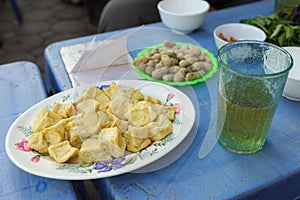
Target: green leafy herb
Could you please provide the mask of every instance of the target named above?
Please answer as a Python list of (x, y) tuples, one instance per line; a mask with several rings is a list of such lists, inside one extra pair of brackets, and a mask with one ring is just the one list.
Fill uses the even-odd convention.
[(290, 10), (286, 10), (278, 12), (275, 12), (268, 16), (259, 15), (254, 18), (244, 19), (240, 20), (240, 22), (256, 26), (260, 28), (265, 32), (267, 37), (266, 41), (275, 44), (279, 46), (300, 46), (300, 3), (299, 5)]

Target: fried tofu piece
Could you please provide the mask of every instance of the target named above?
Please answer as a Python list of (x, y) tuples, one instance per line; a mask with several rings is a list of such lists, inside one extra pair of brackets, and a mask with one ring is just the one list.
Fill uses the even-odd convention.
[(82, 113), (90, 111), (95, 111), (99, 110), (101, 105), (100, 104), (99, 102), (94, 99), (90, 98), (86, 98), (88, 99), (85, 99), (79, 102), (76, 102), (76, 106), (77, 110), (78, 113)]
[(54, 112), (48, 109), (44, 108), (40, 110), (40, 111), (35, 117), (33, 121), (33, 132), (39, 132), (43, 130), (47, 127), (51, 126), (55, 124), (62, 119), (62, 117)]
[(154, 120), (158, 119), (156, 118), (167, 111), (165, 110), (163, 105), (159, 104), (151, 104), (151, 106), (149, 108), (149, 116), (151, 120), (152, 121), (156, 121)]
[(65, 135), (65, 139), (68, 139), (67, 135), (67, 131), (68, 133), (71, 129), (71, 128), (75, 126), (74, 120), (76, 115), (75, 115), (71, 117), (66, 119), (61, 120), (61, 121), (65, 128), (66, 133)]
[(125, 113), (127, 113), (127, 111), (133, 107), (133, 106), (132, 102), (131, 102), (128, 94), (125, 89), (122, 88), (118, 86), (111, 90), (112, 99), (111, 102), (111, 112), (119, 118), (123, 120), (126, 120)]
[(121, 134), (122, 134), (126, 131), (127, 131), (129, 124), (130, 123), (126, 120), (122, 120), (112, 114), (109, 113), (109, 114), (112, 118), (112, 122), (110, 127), (118, 127), (119, 129)]
[(74, 147), (79, 148), (81, 148), (82, 142), (84, 139), (85, 138), (81, 138), (76, 129), (77, 128), (72, 128), (74, 129), (71, 129), (68, 135), (70, 144)]
[[(76, 126), (76, 120), (77, 114), (76, 117), (74, 115), (72, 120), (71, 121), (71, 117), (65, 129), (66, 131), (66, 139), (69, 140), (69, 141), (72, 146), (77, 148), (80, 149), (82, 142), (82, 141), (91, 136), (90, 134), (86, 134), (86, 130), (81, 127), (78, 126), (78, 123)], [(80, 133), (81, 131), (81, 135)]]
[(52, 111), (59, 115), (62, 118), (68, 118), (76, 114), (76, 110), (74, 105), (70, 103), (68, 104), (64, 104), (56, 103), (53, 108)]
[(97, 118), (101, 129), (110, 127), (112, 123), (113, 119), (112, 115), (108, 115), (110, 114), (106, 112), (108, 111), (103, 111), (101, 110), (97, 112)]
[(138, 138), (144, 139), (149, 137), (149, 131), (147, 127), (146, 126), (142, 127), (129, 125), (128, 128), (127, 134), (129, 134), (131, 136)]
[(149, 102), (153, 104), (162, 104), (160, 100), (156, 99), (153, 99), (153, 98), (149, 96), (145, 96), (145, 99), (144, 100)]
[(79, 155), (83, 162), (86, 163), (90, 163), (100, 161), (111, 160), (112, 158), (110, 155), (108, 146), (103, 142), (98, 142), (100, 141), (96, 138), (89, 138), (83, 142), (79, 151)]
[(142, 101), (140, 102), (139, 102), (125, 114), (125, 117), (128, 119), (129, 123), (135, 126), (144, 126), (149, 123), (151, 122), (150, 113), (150, 105), (148, 102)]
[(73, 125), (76, 130), (81, 138), (85, 138), (89, 137), (94, 134), (98, 134), (99, 130), (100, 132), (100, 127), (97, 114), (95, 111), (90, 111), (82, 113), (76, 115), (76, 116), (74, 119), (74, 125)]
[(129, 123), (135, 126), (144, 126), (153, 121), (161, 114), (166, 112), (163, 106), (159, 104), (153, 104), (147, 101), (139, 101), (136, 105), (125, 114), (125, 117), (128, 119)]
[(126, 141), (126, 150), (133, 152), (137, 152), (145, 148), (151, 144), (151, 139), (148, 138), (148, 132), (147, 128), (143, 127), (139, 127), (129, 126), (128, 131), (127, 130), (124, 134), (124, 137)]
[(87, 132), (88, 132), (92, 135), (93, 134), (99, 133), (98, 132), (100, 129), (100, 125), (98, 120), (98, 116), (96, 112), (92, 111), (88, 111), (83, 114), (83, 118), (84, 126)]
[(65, 129), (63, 125), (63, 121), (61, 124), (60, 122), (50, 127), (48, 127), (42, 131), (43, 136), (47, 143), (50, 145), (56, 144), (61, 142), (65, 140)]
[(100, 110), (96, 112), (94, 111), (89, 111), (82, 113), (76, 115), (73, 126), (77, 128), (77, 130), (81, 136), (82, 137), (84, 138), (89, 137), (92, 135), (97, 134), (101, 131), (101, 129), (110, 127), (112, 122), (111, 116), (104, 111)]
[(72, 121), (70, 122), (69, 122), (66, 129), (67, 134), (67, 138), (69, 141), (71, 145), (71, 146), (75, 147), (79, 149), (81, 147), (82, 141), (85, 138), (81, 138), (80, 134), (79, 134), (75, 125), (75, 123), (76, 122)]
[(112, 82), (110, 85), (110, 87), (103, 89), (103, 91), (110, 99), (111, 101), (112, 97), (112, 90), (116, 88), (116, 87), (120, 87), (118, 86), (117, 85), (115, 82)]
[(173, 124), (172, 123), (168, 118), (166, 114), (163, 114), (158, 117), (157, 121), (152, 122), (150, 123), (146, 126), (148, 129), (149, 133), (149, 137), (150, 137), (152, 141), (156, 141), (160, 140), (164, 138), (168, 135), (172, 133), (173, 128)]
[(34, 132), (36, 133), (32, 133), (28, 138), (28, 146), (36, 151), (37, 151), (42, 154), (47, 154), (48, 152), (48, 144), (46, 140), (44, 139), (43, 134), (42, 132)]
[(102, 130), (101, 131), (98, 136), (99, 141), (102, 141), (107, 143), (109, 148), (110, 154), (112, 157), (116, 158), (124, 156), (125, 153), (126, 143), (125, 139), (122, 136), (118, 128), (116, 127), (112, 127), (114, 128), (106, 128)]
[(129, 88), (127, 91), (130, 97), (130, 101), (131, 100), (133, 104), (135, 104), (140, 101), (143, 101), (144, 99), (144, 95), (138, 90), (133, 88)]
[(95, 99), (99, 102), (100, 102), (100, 106), (98, 107), (102, 110), (106, 110), (107, 109), (109, 105), (111, 100), (110, 99), (104, 92), (98, 89), (97, 89), (98, 91), (96, 97), (95, 95)]
[(174, 121), (175, 119), (176, 107), (174, 106), (164, 106), (165, 111), (166, 109), (166, 113), (168, 117), (168, 118), (170, 121)]
[(89, 87), (78, 99), (75, 100), (76, 104), (77, 104), (87, 99), (94, 99), (100, 103), (99, 108), (102, 110), (108, 109), (107, 108), (110, 102), (110, 98), (104, 92), (97, 88), (93, 87)]
[(48, 149), (49, 154), (56, 162), (63, 163), (68, 161), (69, 159), (78, 155), (78, 149), (70, 145), (69, 141), (64, 141), (58, 144), (50, 145)]

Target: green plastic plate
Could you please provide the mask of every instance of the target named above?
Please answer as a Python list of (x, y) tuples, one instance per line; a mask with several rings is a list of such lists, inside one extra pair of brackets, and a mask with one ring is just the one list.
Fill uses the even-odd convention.
[[(153, 78), (149, 75), (142, 71), (136, 66), (134, 66), (135, 69), (138, 74), (142, 77), (148, 80), (162, 83), (174, 86), (180, 86), (193, 85), (198, 83), (203, 82), (208, 79), (212, 77), (217, 70), (218, 63), (216, 57), (210, 52), (206, 49), (199, 46), (194, 45), (189, 43), (177, 42), (176, 41), (176, 45), (181, 46), (195, 46), (208, 54), (212, 61), (212, 69), (208, 72), (202, 77), (194, 80), (181, 82), (174, 82), (166, 81), (158, 79)], [(137, 59), (142, 56), (147, 52), (149, 52), (154, 48), (159, 48), (164, 46), (163, 42), (146, 48), (139, 52), (135, 58), (134, 59), (134, 60)]]

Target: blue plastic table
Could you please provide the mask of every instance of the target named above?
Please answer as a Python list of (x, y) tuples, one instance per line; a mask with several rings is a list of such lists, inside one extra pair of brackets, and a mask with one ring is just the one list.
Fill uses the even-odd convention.
[[(284, 98), (281, 100), (270, 130), (267, 141), (262, 151), (251, 155), (239, 155), (229, 152), (217, 144), (209, 155), (203, 159), (199, 159), (198, 154), (200, 146), (207, 131), (210, 120), (210, 97), (205, 83), (201, 83), (193, 86), (198, 99), (198, 107), (200, 111), (199, 128), (195, 131), (196, 136), (187, 151), (177, 160), (170, 165), (157, 171), (145, 173), (129, 173), (115, 177), (93, 180), (98, 190), (100, 196), (104, 199), (248, 199), (292, 199), (300, 196), (300, 103), (290, 101)], [(216, 56), (217, 52), (212, 33), (214, 28), (222, 23), (237, 22), (242, 19), (259, 15), (269, 15), (273, 10), (275, 1), (268, 0), (249, 4), (208, 13), (203, 26), (197, 31), (188, 35)], [(59, 53), (60, 47), (89, 42), (96, 35), (96, 40), (104, 40), (119, 31), (90, 36), (54, 43), (46, 48), (45, 53), (48, 80), (47, 87), (47, 92), (58, 92), (70, 88), (71, 84)], [(163, 23), (153, 23), (145, 27), (164, 27)], [(216, 84), (217, 80), (216, 74), (210, 81)], [(151, 35), (149, 41), (157, 36)]]
[(47, 97), (46, 93), (39, 69), (34, 63), (24, 61), (5, 64), (0, 66), (0, 89), (1, 93), (0, 104), (0, 161), (1, 165), (0, 170), (1, 177), (0, 186), (0, 199), (7, 200), (32, 199), (36, 199), (40, 200), (45, 199), (76, 199), (76, 195), (71, 181), (61, 181), (39, 177), (23, 171), (14, 165), (9, 159), (5, 151), (5, 136), (10, 126), (18, 116), (31, 106)]

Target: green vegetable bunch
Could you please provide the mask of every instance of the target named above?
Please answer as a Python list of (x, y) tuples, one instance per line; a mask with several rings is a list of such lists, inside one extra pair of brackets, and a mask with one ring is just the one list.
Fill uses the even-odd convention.
[(267, 37), (266, 41), (275, 44), (279, 46), (300, 46), (300, 4), (291, 10), (288, 10), (277, 12), (265, 17), (265, 16), (258, 15), (257, 17), (253, 18), (245, 19), (239, 21), (242, 23), (250, 24), (260, 28), (266, 33)]

